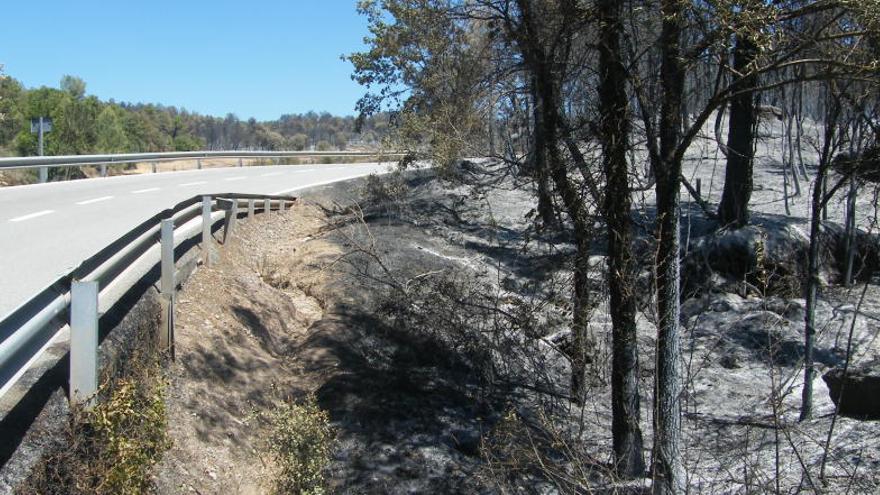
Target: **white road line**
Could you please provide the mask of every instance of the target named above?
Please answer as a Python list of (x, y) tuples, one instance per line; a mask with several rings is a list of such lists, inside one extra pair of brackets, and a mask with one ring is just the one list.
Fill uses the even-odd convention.
[(101, 197), (93, 199), (83, 201), (75, 203), (78, 205), (86, 205), (90, 204), (104, 201), (109, 200), (114, 198), (114, 196), (103, 196), (105, 197)]
[(281, 172), (274, 172), (270, 173), (262, 174), (261, 177), (265, 177), (276, 176), (281, 174)]
[(363, 174), (354, 174), (356, 175), (351, 175), (332, 179), (324, 181), (313, 183), (308, 184), (271, 193), (271, 195), (280, 195), (299, 190), (304, 189), (311, 187), (329, 184), (336, 182), (362, 177), (365, 175)]
[(233, 181), (246, 179), (246, 177), (242, 176), (237, 176), (239, 177), (233, 177), (223, 179), (226, 181)]
[(46, 215), (50, 214), (54, 212), (54, 210), (42, 210), (44, 211), (37, 212), (30, 214), (14, 218), (9, 220), (11, 222), (18, 222), (27, 220)]
[(179, 187), (184, 187), (198, 185), (205, 184), (208, 182), (206, 181), (195, 181), (197, 182), (192, 182), (181, 184), (180, 183)]
[(156, 191), (160, 189), (159, 187), (152, 187), (154, 188), (150, 188), (132, 191), (132, 194), (140, 194), (148, 192)]

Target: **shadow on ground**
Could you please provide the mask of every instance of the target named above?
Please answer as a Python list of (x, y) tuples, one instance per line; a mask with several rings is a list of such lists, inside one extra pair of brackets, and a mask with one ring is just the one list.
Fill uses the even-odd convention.
[(321, 407), (329, 413), (338, 430), (338, 446), (331, 476), (333, 491), (368, 493), (480, 493), (487, 491), (475, 476), (479, 463), (479, 444), (481, 432), (491, 427), (493, 405), (478, 400), (473, 378), (464, 364), (440, 347), (431, 342), (390, 327), (371, 314), (344, 306), (313, 326), (310, 335), (297, 352), (307, 372), (325, 375), (326, 379), (316, 394)]

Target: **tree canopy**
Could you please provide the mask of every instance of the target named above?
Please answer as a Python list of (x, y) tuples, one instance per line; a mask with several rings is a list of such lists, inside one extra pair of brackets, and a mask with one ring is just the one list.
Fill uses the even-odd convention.
[(254, 119), (244, 120), (231, 113), (221, 118), (190, 112), (185, 109), (157, 104), (127, 103), (101, 100), (86, 93), (86, 83), (79, 77), (67, 75), (61, 79), (58, 89), (46, 87), (27, 89), (16, 79), (7, 76), (0, 78), (0, 127), (0, 149), (6, 148), (7, 152), (22, 156), (37, 155), (37, 136), (30, 132), (30, 119), (43, 116), (53, 119), (53, 131), (44, 136), (44, 153), (50, 155), (72, 154), (215, 150), (280, 150), (345, 149), (352, 146), (375, 147), (380, 145), (388, 129), (388, 114), (379, 114), (359, 121), (353, 116), (336, 116), (326, 113), (285, 114), (276, 120), (260, 122)]

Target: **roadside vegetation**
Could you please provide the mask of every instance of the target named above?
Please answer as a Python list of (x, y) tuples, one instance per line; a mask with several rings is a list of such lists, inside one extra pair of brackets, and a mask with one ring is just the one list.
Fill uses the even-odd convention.
[(140, 494), (150, 492), (153, 485), (153, 468), (172, 443), (167, 431), (165, 382), (158, 359), (136, 353), (131, 360), (132, 365), (124, 376), (108, 381), (99, 389), (96, 404), (92, 409), (77, 408), (71, 411), (69, 426), (65, 435), (38, 464), (31, 475), (16, 491), (23, 494)]
[(380, 115), (358, 122), (354, 116), (340, 117), (327, 113), (283, 114), (276, 120), (260, 122), (254, 119), (243, 120), (231, 113), (223, 117), (206, 116), (165, 105), (104, 101), (87, 94), (86, 82), (75, 76), (65, 76), (57, 87), (27, 88), (13, 77), (5, 76), (0, 82), (0, 150), (15, 156), (37, 155), (38, 150), (37, 135), (30, 132), (31, 119), (45, 117), (53, 119), (53, 130), (44, 136), (44, 155), (209, 150), (312, 150), (323, 151), (378, 147), (387, 133), (388, 115)]
[(320, 409), (315, 397), (307, 396), (301, 405), (288, 400), (279, 405), (264, 418), (268, 422), (270, 431), (267, 442), (267, 447), (276, 470), (271, 476), (274, 493), (279, 494), (321, 495), (327, 493), (326, 489), (325, 470), (330, 463), (333, 444), (333, 432), (327, 412)]

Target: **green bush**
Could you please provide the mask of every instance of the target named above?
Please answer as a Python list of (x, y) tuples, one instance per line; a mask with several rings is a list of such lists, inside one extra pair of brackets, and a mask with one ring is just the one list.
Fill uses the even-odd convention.
[(98, 405), (88, 415), (97, 448), (98, 466), (102, 467), (101, 480), (95, 491), (99, 493), (128, 494), (142, 493), (149, 487), (152, 468), (161, 458), (162, 453), (170, 447), (170, 440), (167, 435), (167, 421), (164, 397), (164, 382), (160, 380), (152, 384), (139, 381), (122, 379), (117, 385), (109, 400)]
[(72, 413), (66, 441), (66, 447), (48, 456), (35, 469), (31, 476), (16, 492), (24, 494), (112, 494), (131, 495), (150, 492), (152, 469), (171, 444), (167, 431), (167, 420), (165, 404), (165, 385), (158, 362), (143, 365), (137, 370), (102, 387), (98, 394), (101, 398), (91, 410), (75, 409)]
[(274, 482), (274, 492), (280, 494), (289, 494), (318, 495), (326, 493), (324, 470), (330, 460), (334, 434), (327, 413), (319, 408), (314, 397), (310, 396), (302, 405), (287, 401), (269, 413), (270, 431), (268, 449), (278, 470)]

